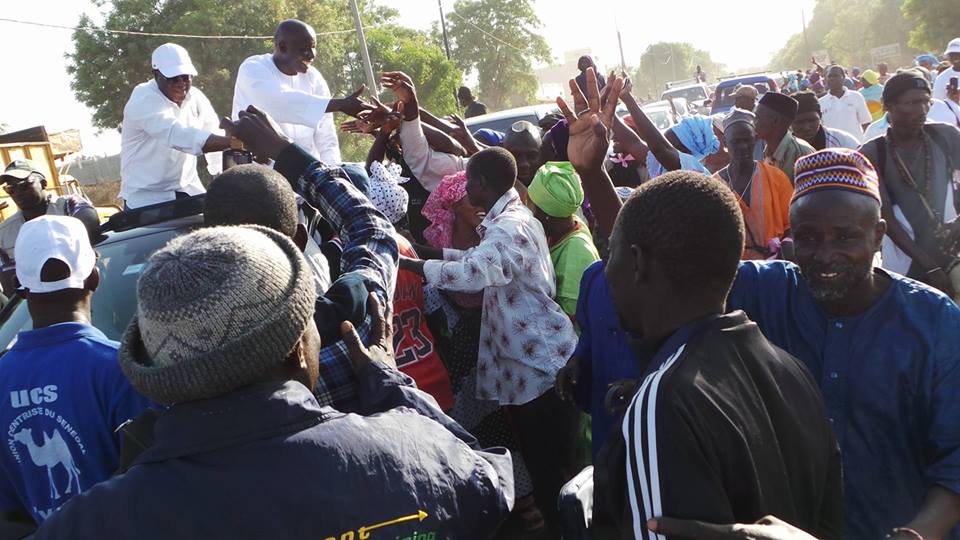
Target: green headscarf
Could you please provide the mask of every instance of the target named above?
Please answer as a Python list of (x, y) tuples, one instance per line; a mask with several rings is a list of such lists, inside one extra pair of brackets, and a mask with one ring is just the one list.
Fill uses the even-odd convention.
[(580, 179), (573, 166), (568, 162), (561, 162), (547, 162), (536, 173), (528, 189), (528, 195), (531, 201), (548, 215), (559, 218), (566, 218), (574, 214), (583, 202), (584, 196)]

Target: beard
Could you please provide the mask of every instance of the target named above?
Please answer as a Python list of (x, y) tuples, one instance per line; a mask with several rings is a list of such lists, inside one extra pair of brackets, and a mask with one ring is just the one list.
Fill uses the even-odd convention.
[[(822, 302), (829, 302), (843, 300), (855, 288), (868, 279), (872, 272), (873, 264), (871, 259), (863, 264), (846, 263), (848, 262), (825, 264), (811, 264), (801, 267), (801, 272), (804, 276), (811, 294), (815, 300)], [(836, 277), (825, 277), (824, 275), (831, 276)]]

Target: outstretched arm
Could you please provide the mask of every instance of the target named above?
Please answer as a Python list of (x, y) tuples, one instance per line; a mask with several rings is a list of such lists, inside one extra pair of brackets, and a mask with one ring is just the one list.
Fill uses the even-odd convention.
[[(589, 67), (586, 77), (587, 96), (585, 97), (573, 78), (569, 81), (570, 89), (574, 99), (574, 109), (583, 113), (575, 113), (561, 97), (556, 100), (569, 125), (568, 157), (582, 180), (584, 189), (596, 216), (601, 234), (609, 236), (622, 204), (608, 175), (603, 166), (609, 144), (610, 131), (614, 116), (617, 100), (610, 98), (601, 109), (600, 95), (595, 72)], [(614, 76), (610, 82), (611, 87), (610, 96), (618, 96), (623, 86), (623, 79)]]
[(388, 72), (383, 75), (382, 79), (384, 86), (391, 89), (402, 103), (403, 116), (404, 120), (400, 129), (400, 138), (404, 153), (404, 160), (424, 188), (431, 192), (439, 184), (443, 177), (464, 169), (466, 161), (463, 157), (434, 150), (430, 147), (420, 121), (420, 112), (415, 89), (412, 79), (402, 72)]
[(238, 72), (236, 87), (245, 89), (257, 108), (265, 112), (278, 122), (301, 125), (312, 128), (317, 127), (326, 113), (340, 112), (354, 117), (372, 107), (359, 99), (366, 87), (362, 84), (355, 92), (344, 98), (332, 98), (322, 97), (296, 89), (280, 81), (259, 64), (244, 63)]
[(650, 151), (665, 170), (671, 171), (680, 169), (681, 165), (679, 153), (676, 149), (657, 128), (642, 110), (632, 94), (628, 93), (621, 97), (636, 125), (641, 138), (645, 141)]

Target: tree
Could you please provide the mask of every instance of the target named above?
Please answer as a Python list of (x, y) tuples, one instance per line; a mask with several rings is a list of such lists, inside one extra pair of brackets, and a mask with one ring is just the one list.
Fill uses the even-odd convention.
[(960, 21), (960, 3), (955, 0), (904, 0), (902, 8), (904, 16), (914, 24), (913, 29), (910, 33), (910, 45), (919, 49), (928, 51), (941, 52), (950, 40), (960, 35), (957, 21)]
[[(402, 70), (412, 77), (416, 84), (420, 106), (438, 115), (445, 115), (457, 112), (455, 93), (462, 80), (462, 73), (453, 62), (447, 60), (444, 52), (431, 37), (421, 32), (390, 24), (365, 31), (374, 72), (378, 74), (387, 71)], [(364, 161), (370, 145), (369, 136), (340, 133), (341, 152), (345, 161)], [(359, 58), (348, 63), (351, 80), (364, 80), (363, 67)], [(392, 92), (386, 91), (383, 98), (393, 99)]]
[[(287, 18), (298, 18), (312, 25), (318, 33), (317, 54), (314, 64), (323, 75), (335, 95), (346, 94), (365, 80), (356, 37), (351, 33), (324, 35), (325, 33), (352, 29), (354, 24), (348, 3), (338, 0), (172, 0), (162, 2), (152, 0), (113, 0), (104, 27), (152, 32), (188, 34), (271, 36), (278, 22)], [(227, 114), (231, 111), (234, 82), (239, 65), (246, 57), (272, 51), (272, 40), (205, 40), (189, 38), (169, 38), (76, 31), (73, 36), (75, 51), (69, 55), (73, 89), (79, 101), (94, 109), (94, 126), (107, 129), (118, 127), (122, 120), (122, 110), (134, 86), (151, 78), (150, 56), (153, 49), (165, 42), (174, 41), (186, 46), (199, 73), (194, 82), (210, 99), (217, 113)], [(369, 29), (371, 56), (375, 66), (408, 69), (415, 78), (424, 77), (427, 81), (421, 84), (424, 102), (447, 111), (452, 111), (452, 98), (435, 97), (434, 93), (450, 94), (460, 78), (453, 65), (444, 58), (439, 48), (430, 44), (427, 35), (390, 24), (397, 15), (395, 10), (373, 5), (370, 0), (360, 0), (365, 26), (389, 25), (382, 29)], [(84, 15), (79, 26), (92, 27), (92, 22)]]
[[(456, 92), (462, 81), (462, 73), (454, 63), (446, 58), (444, 51), (428, 34), (392, 24), (388, 24), (365, 31), (373, 67), (375, 73), (399, 70), (408, 74), (415, 82), (421, 107), (439, 115), (457, 113)], [(350, 63), (351, 69), (362, 69), (362, 65), (359, 61)], [(359, 74), (350, 77), (358, 78)]]
[(668, 82), (688, 79), (692, 79), (697, 65), (701, 67), (708, 77), (715, 78), (723, 74), (724, 66), (714, 61), (708, 52), (696, 49), (692, 44), (676, 42), (658, 42), (647, 47), (641, 58), (640, 66), (633, 73), (632, 78), (636, 95), (643, 97), (649, 95), (658, 100)]
[(870, 52), (871, 48), (892, 44), (901, 44), (902, 58), (889, 59), (895, 66), (897, 62), (907, 65), (912, 65), (912, 60), (918, 51), (908, 48), (909, 34), (914, 25), (905, 18), (901, 11), (903, 0), (846, 0), (838, 11), (832, 28), (825, 38), (825, 44), (834, 61), (846, 66), (860, 65), (865, 66), (873, 65), (874, 60)]
[(908, 64), (916, 51), (907, 47), (910, 31), (915, 24), (906, 19), (901, 11), (902, 0), (819, 0), (807, 27), (806, 36), (802, 33), (795, 34), (770, 62), (771, 69), (790, 70), (809, 67), (812, 51), (827, 50), (832, 61), (848, 67), (857, 65), (864, 67), (873, 65), (874, 59), (871, 55), (871, 48), (898, 43), (902, 46), (902, 58), (891, 59), (892, 64), (902, 63)]
[(534, 62), (549, 62), (551, 58), (550, 50), (544, 38), (534, 31), (541, 26), (529, 0), (456, 0), (452, 14), (447, 20), (453, 58), (464, 72), (477, 70), (479, 82), (479, 98), (493, 109), (528, 105), (534, 102), (538, 84), (532, 66)]
[(773, 56), (769, 67), (774, 70), (784, 70), (807, 69), (811, 66), (811, 56), (813, 52), (824, 49), (824, 41), (827, 35), (834, 27), (833, 22), (842, 4), (842, 0), (819, 0), (815, 7), (813, 15), (808, 21), (806, 32), (797, 33), (790, 37), (782, 49)]

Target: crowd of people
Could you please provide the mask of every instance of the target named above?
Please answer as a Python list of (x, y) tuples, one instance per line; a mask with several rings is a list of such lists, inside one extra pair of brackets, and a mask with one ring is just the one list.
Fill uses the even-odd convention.
[[(790, 76), (781, 92), (743, 87), (730, 114), (688, 116), (663, 133), (645, 115), (624, 75), (601, 76), (588, 57), (551, 120), (471, 133), (460, 117), (442, 118), (421, 108), (414, 79), (400, 71), (381, 74), (390, 101), (364, 97), (364, 88), (337, 99), (313, 66), (317, 34), (300, 20), (278, 25), (272, 53), (248, 57), (239, 68), (230, 118), (220, 119), (192, 79), (197, 73), (185, 48), (165, 43), (152, 53), (153, 78), (135, 88), (124, 110), (121, 195), (130, 214), (203, 196), (203, 226), (173, 239), (137, 269), (136, 310), (119, 344), (92, 325), (91, 302), (101, 282), (95, 247), (97, 212), (85, 200), (44, 195), (44, 174), (27, 159), (9, 164), (0, 179), (21, 210), (0, 226), (3, 290), (24, 297), (32, 320), (0, 362), (0, 417), (9, 435), (0, 457), (0, 536), (14, 538), (394, 538), (791, 538), (920, 539), (960, 538), (960, 235), (960, 38), (951, 41), (936, 79), (928, 66), (857, 73), (836, 65)], [(353, 117), (338, 127), (370, 138), (365, 164), (342, 164), (333, 112)], [(487, 111), (465, 86), (457, 94), (469, 117)], [(197, 156), (205, 153), (215, 179), (205, 189), (197, 172)], [(215, 153), (240, 149), (256, 163), (219, 162)], [(955, 117), (934, 116), (937, 102)]]

